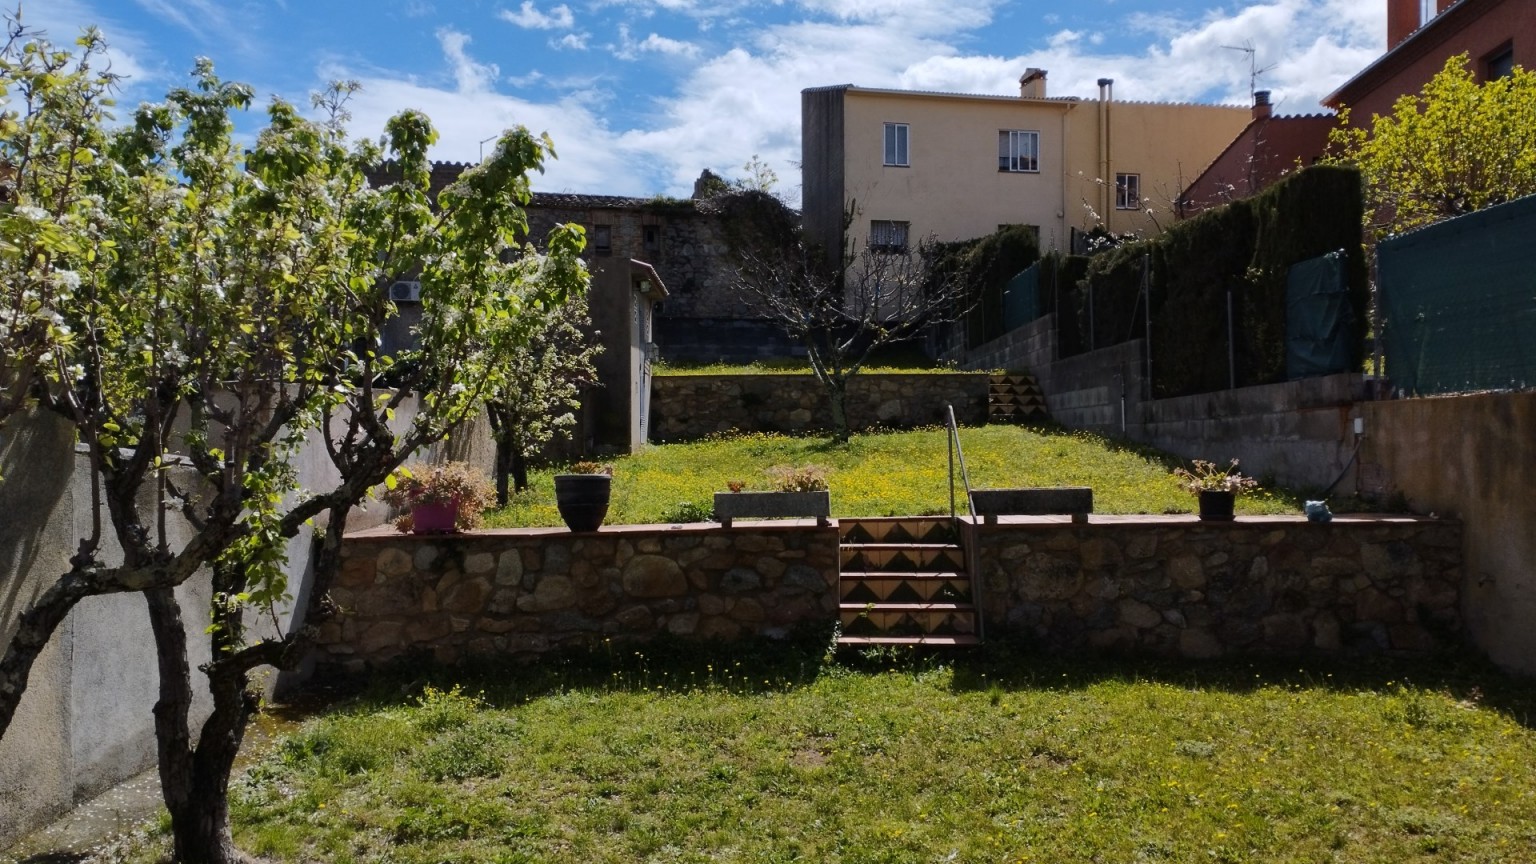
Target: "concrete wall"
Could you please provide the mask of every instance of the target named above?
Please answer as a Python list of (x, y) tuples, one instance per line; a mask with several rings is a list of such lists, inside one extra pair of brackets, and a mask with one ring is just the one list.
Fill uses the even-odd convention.
[(1536, 676), (1536, 531), (1536, 500), (1531, 491), (1532, 478), (1536, 478), (1536, 392), (1502, 393), (1361, 403), (1365, 429), (1360, 461), (1371, 482), (1383, 491), (1401, 493), (1415, 511), (1459, 517), (1466, 533), (1466, 581), (1463, 590), (1463, 610), (1470, 640), (1504, 668)]
[[(62, 814), (75, 804), (155, 764), (151, 710), (159, 687), (146, 603), (138, 594), (88, 598), (75, 607), (37, 660), (11, 726), (0, 740), (0, 849)], [(9, 644), (21, 613), (70, 567), (69, 559), (91, 528), (90, 468), (75, 452), (71, 427), (50, 415), (14, 420), (0, 440), (0, 540), (0, 644)], [(195, 580), (178, 591), (192, 645), (206, 644), (202, 637), (208, 601), (208, 584)], [(184, 542), (188, 534), (180, 520), (170, 519), (170, 542)], [(109, 561), (117, 548), (108, 535), (101, 548)], [(208, 653), (194, 649), (193, 665), (206, 661)], [(196, 708), (200, 715), (210, 707), (202, 699)]]
[(1134, 341), (1062, 359), (1045, 366), (1031, 368), (1045, 395), (1051, 418), (1066, 426), (1093, 430), (1108, 434), (1125, 434), (1135, 437), (1134, 428), (1139, 419), (1139, 408), (1145, 388), (1143, 375), (1145, 351), (1143, 340)]
[(1054, 313), (1043, 316), (996, 339), (965, 352), (964, 368), (975, 370), (1002, 369), (1012, 371), (1028, 371), (1041, 370), (1056, 359), (1057, 349), (1056, 317)]
[(1346, 494), (1355, 488), (1351, 458), (1357, 440), (1351, 420), (1359, 415), (1358, 401), (1365, 398), (1363, 375), (1354, 374), (1333, 375), (1148, 402), (1141, 405), (1141, 427), (1131, 433), (1135, 439), (1185, 457), (1224, 462), (1238, 457), (1245, 475), (1273, 478), (1283, 485), (1320, 490), (1339, 480), (1338, 491)]
[(1312, 524), (1300, 518), (1243, 518), (1231, 523), (1202, 523), (1191, 517), (1099, 517), (1086, 526), (1020, 519), (1011, 524), (972, 527), (988, 632), (1018, 631), (1057, 651), (1106, 650), (1195, 658), (1240, 654), (1276, 656), (1339, 652), (1421, 654), (1452, 646), (1459, 640), (1458, 589), (1461, 582), (1461, 532), (1457, 522), (1403, 517), (1340, 518), (1329, 524)]
[[(652, 441), (696, 440), (710, 434), (731, 431), (806, 432), (826, 429), (831, 419), (824, 387), (812, 375), (667, 375), (652, 379)], [(874, 427), (903, 428), (937, 425), (945, 422), (944, 404), (953, 403), (958, 423), (973, 425), (986, 422), (988, 375), (976, 373), (902, 375), (865, 373), (856, 375), (848, 381), (847, 409), (850, 428), (857, 430)]]
[(344, 569), (332, 594), (342, 613), (320, 630), (321, 665), (355, 673), (412, 654), (430, 654), (437, 662), (450, 663), (468, 656), (507, 655), (531, 658), (561, 647), (596, 644), (599, 640), (636, 641), (666, 633), (683, 638), (728, 639), (746, 635), (785, 635), (794, 624), (810, 620), (834, 621), (837, 605), (838, 536), (835, 528), (794, 521), (727, 528), (707, 524), (609, 527), (596, 534), (573, 534), (563, 529), (492, 531), (448, 539), (401, 535), (385, 529), (348, 539)]
[[(144, 600), (135, 593), (85, 599), (75, 608), (38, 659), (12, 725), (0, 743), (0, 849), (59, 816), (75, 804), (155, 764), (152, 712), (158, 686), (153, 641)], [(51, 415), (41, 414), (9, 425), (0, 438), (0, 534), (0, 644), (8, 644), (20, 615), (68, 566), (80, 540), (91, 532), (90, 466), (83, 454), (75, 452), (72, 427)], [(464, 460), (488, 472), (495, 457), (487, 422), (481, 416), (414, 461)], [(178, 590), (188, 628), (199, 711), (206, 710), (197, 665), (206, 660), (207, 582), (196, 578)], [(314, 489), (334, 482), (336, 475), (316, 434), (294, 457), (301, 487)], [(308, 594), (310, 534), (307, 530), (289, 542), (287, 572), (296, 607), (302, 608)], [(391, 514), (385, 504), (374, 502), (349, 517), (349, 528), (359, 530), (383, 524)], [(415, 400), (408, 400), (394, 418), (397, 430), (405, 428), (416, 415)], [(268, 689), (299, 683), (305, 670), (273, 676)], [(188, 540), (188, 528), (172, 518), (170, 541), (174, 547)], [(292, 607), (279, 610), (281, 626), (291, 627)], [(109, 562), (117, 552), (109, 536), (102, 548)], [(264, 621), (254, 624), (257, 635), (269, 635), (272, 626)]]

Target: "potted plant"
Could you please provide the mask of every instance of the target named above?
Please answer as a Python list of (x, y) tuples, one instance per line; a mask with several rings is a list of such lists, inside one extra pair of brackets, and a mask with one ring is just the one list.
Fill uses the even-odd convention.
[(557, 508), (563, 520), (572, 532), (588, 532), (597, 530), (605, 518), (611, 497), (612, 466), (593, 462), (577, 462), (565, 473), (555, 475), (554, 479)]
[(1185, 491), (1197, 496), (1199, 503), (1199, 519), (1203, 521), (1233, 521), (1236, 496), (1257, 487), (1257, 481), (1238, 472), (1239, 461), (1234, 458), (1224, 470), (1211, 461), (1193, 460), (1193, 471), (1177, 467), (1173, 473), (1176, 481)]
[(452, 461), (444, 463), (400, 468), (387, 479), (383, 500), (402, 512), (393, 524), (401, 533), (432, 534), (471, 530), (479, 525), (481, 512), (492, 502), (493, 491), (489, 482), (481, 472), (464, 462)]
[(815, 517), (819, 526), (826, 526), (830, 511), (830, 501), (825, 469), (815, 466), (800, 467), (776, 466), (767, 471), (771, 491), (745, 491), (745, 485), (739, 481), (733, 481), (727, 485), (732, 491), (715, 493), (714, 515), (724, 527), (729, 528), (735, 518)]

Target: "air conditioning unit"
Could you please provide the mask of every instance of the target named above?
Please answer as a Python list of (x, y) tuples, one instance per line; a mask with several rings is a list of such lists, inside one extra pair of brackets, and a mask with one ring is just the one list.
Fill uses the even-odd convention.
[(390, 299), (394, 302), (420, 302), (421, 283), (417, 281), (397, 281), (390, 286)]

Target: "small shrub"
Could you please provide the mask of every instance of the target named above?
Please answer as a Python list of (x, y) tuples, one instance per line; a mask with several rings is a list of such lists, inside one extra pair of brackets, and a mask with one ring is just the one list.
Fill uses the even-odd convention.
[(435, 465), (417, 465), (411, 468), (401, 467), (386, 480), (387, 489), (382, 497), (385, 502), (405, 512), (394, 523), (402, 533), (413, 529), (412, 508), (421, 505), (458, 503), (458, 513), (455, 525), (459, 530), (470, 530), (479, 526), (482, 512), (494, 503), (494, 489), (481, 472), (464, 462), (452, 461)]
[(768, 469), (767, 474), (773, 491), (795, 492), (824, 491), (828, 489), (827, 472), (823, 467), (811, 465), (799, 467), (778, 466)]
[(693, 523), (714, 521), (713, 505), (689, 501), (682, 501), (663, 511), (662, 521), (668, 523)]
[(428, 684), (417, 701), (419, 709), (415, 718), (416, 726), (429, 735), (467, 726), (484, 707), (483, 697), (464, 694), (460, 685), (455, 685), (448, 691), (440, 690)]
[(434, 781), (453, 780), (494, 776), (501, 771), (501, 729), (490, 724), (477, 723), (451, 731), (422, 749), (413, 761), (413, 765), (426, 777)]

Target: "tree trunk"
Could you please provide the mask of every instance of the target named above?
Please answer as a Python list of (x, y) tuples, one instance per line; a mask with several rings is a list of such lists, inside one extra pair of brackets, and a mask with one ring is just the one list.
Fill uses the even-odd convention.
[(509, 500), (508, 478), (515, 460), (507, 433), (501, 433), (495, 439), (496, 450), (495, 455), (495, 482), (497, 502), (499, 507), (506, 507)]
[(850, 434), (846, 408), (846, 380), (829, 380), (826, 384), (831, 412), (832, 424), (832, 440), (838, 443), (845, 443), (849, 440)]
[(256, 694), (245, 691), (245, 671), (225, 672), (211, 666), (209, 680), (215, 709), (204, 724), (196, 747), (191, 744), (190, 721), (192, 694), (186, 636), (179, 607), (171, 589), (153, 589), (145, 592), (157, 649), (160, 680), (159, 700), (154, 709), (162, 798), (170, 814), (175, 860), (184, 864), (242, 864), (251, 860), (234, 846), (228, 823), (228, 780), (249, 719), (259, 701)]
[(527, 460), (520, 445), (512, 445), (511, 469), (515, 491), (520, 492), (529, 488)]

